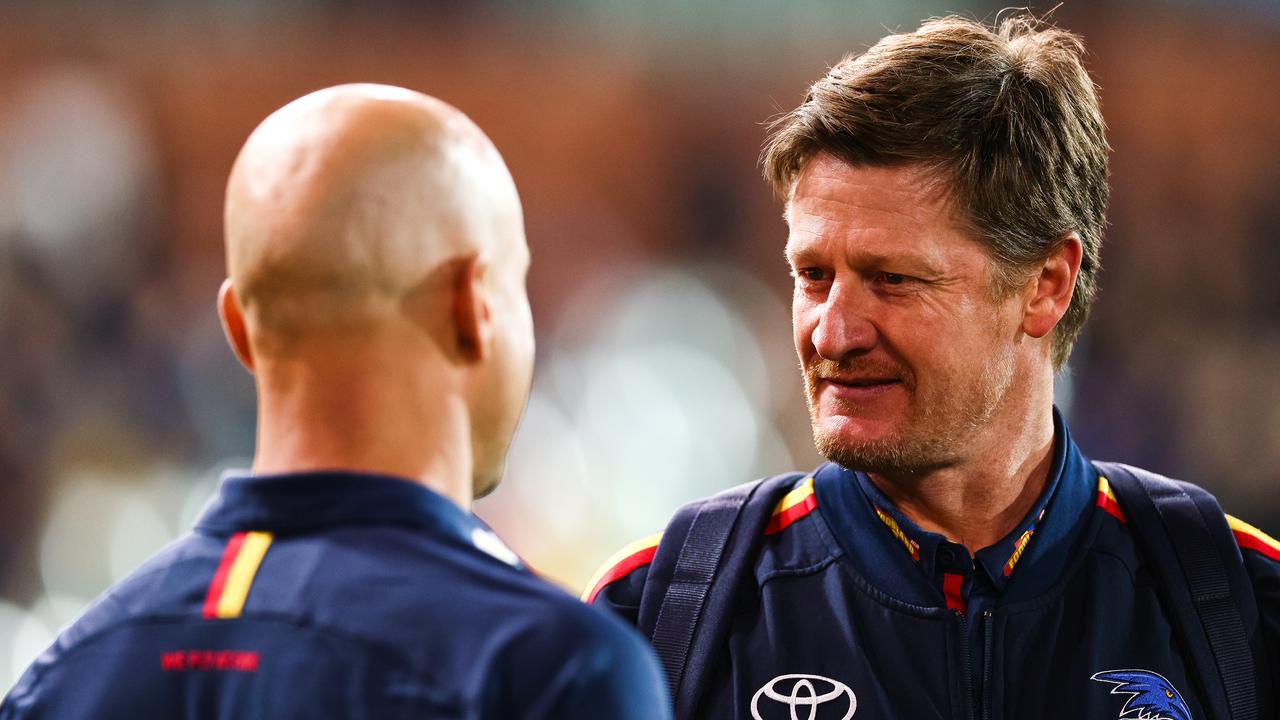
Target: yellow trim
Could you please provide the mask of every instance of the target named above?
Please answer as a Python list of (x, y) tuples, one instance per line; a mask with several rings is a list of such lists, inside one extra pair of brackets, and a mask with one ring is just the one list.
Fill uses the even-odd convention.
[(1230, 528), (1233, 532), (1240, 532), (1250, 536), (1266, 544), (1278, 553), (1280, 553), (1280, 543), (1265, 532), (1256, 527), (1229, 514), (1225, 515)]
[(1108, 479), (1104, 476), (1100, 475), (1098, 479), (1098, 489), (1109, 499), (1117, 504), (1119, 504), (1110, 486)]
[(779, 501), (772, 514), (777, 515), (790, 509), (790, 508), (803, 502), (814, 493), (814, 479), (810, 476), (803, 483), (792, 490)]
[(263, 532), (249, 532), (245, 536), (226, 578), (223, 590), (218, 600), (216, 614), (217, 618), (232, 618), (239, 617), (243, 609), (249, 591), (257, 571), (265, 554), (273, 539), (272, 533)]
[(588, 583), (580, 598), (585, 602), (594, 588), (607, 573), (628, 557), (641, 551), (658, 545), (663, 533), (657, 532), (630, 543), (618, 551), (602, 564)]

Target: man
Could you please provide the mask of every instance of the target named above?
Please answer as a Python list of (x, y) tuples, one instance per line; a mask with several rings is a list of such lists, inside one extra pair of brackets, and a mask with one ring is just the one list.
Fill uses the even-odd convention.
[(471, 499), (491, 490), (502, 474), (507, 448), (529, 390), (533, 357), (532, 323), (524, 285), (529, 258), (518, 195), (497, 149), (463, 114), (443, 102), (405, 89), (350, 84), (313, 93), (280, 109), (254, 131), (237, 159), (228, 184), (225, 223), (229, 276), (219, 296), (219, 308), (232, 349), (257, 380), (259, 404), (257, 447), (251, 473), (229, 475), (194, 529), (101, 598), (37, 660), (0, 707), (0, 718), (631, 718), (643, 720), (668, 716), (656, 662), (635, 632), (535, 577), (470, 511)]
[[(765, 173), (783, 199), (790, 232), (785, 251), (794, 276), (793, 325), (816, 445), (831, 462), (810, 473), (770, 479), (683, 509), (665, 533), (622, 551), (588, 590), (588, 597), (650, 633), (670, 676), (680, 718), (982, 718), (1202, 720), (1228, 702), (1233, 717), (1269, 717), (1280, 643), (1280, 543), (1215, 509), (1187, 526), (1226, 546), (1185, 547), (1192, 536), (1175, 528), (1164, 542), (1178, 551), (1151, 552), (1143, 539), (1165, 531), (1140, 502), (1116, 502), (1132, 489), (1167, 515), (1168, 499), (1141, 495), (1149, 485), (1185, 506), (1209, 496), (1129, 468), (1100, 469), (1084, 457), (1053, 405), (1053, 377), (1065, 362), (1095, 294), (1107, 194), (1107, 142), (1093, 85), (1082, 66), (1080, 38), (1025, 17), (1008, 17), (994, 29), (951, 16), (927, 22), (914, 33), (894, 35), (829, 70), (799, 107), (777, 121), (763, 153)], [(1205, 572), (1226, 578), (1212, 594), (1199, 592)], [(1222, 650), (1223, 624), (1236, 628), (1236, 650)], [(1182, 583), (1164, 571), (1171, 561), (1191, 567)], [(1185, 563), (1198, 552), (1209, 553), (1208, 562)]]

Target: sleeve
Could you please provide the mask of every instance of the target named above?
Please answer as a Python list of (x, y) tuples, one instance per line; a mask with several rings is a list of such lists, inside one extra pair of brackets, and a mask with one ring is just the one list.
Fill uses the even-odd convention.
[(607, 718), (619, 720), (670, 720), (671, 710), (664, 677), (651, 648), (632, 628), (623, 626), (613, 618), (600, 617), (606, 629), (598, 634), (596, 647), (585, 649), (579, 662), (573, 663), (579, 669), (567, 680), (546, 717), (550, 719), (569, 718)]
[(1244, 558), (1246, 568), (1251, 578), (1258, 606), (1261, 626), (1273, 675), (1273, 687), (1280, 687), (1280, 543), (1261, 530), (1228, 514), (1228, 523)]
[(515, 707), (521, 720), (596, 720), (671, 720), (671, 710), (664, 678), (653, 651), (636, 631), (616, 618), (568, 598), (522, 628), (509, 647), (504, 662), (489, 679), (491, 692), (503, 685), (504, 690), (491, 693), (480, 716), (488, 720), (509, 720)]
[(39, 696), (45, 693), (40, 684), (43, 676), (47, 675), (48, 668), (54, 655), (52, 648), (43, 653), (26, 669), (6, 695), (0, 698), (0, 720), (17, 720), (38, 715), (37, 703), (46, 703)]
[(606, 561), (587, 586), (582, 596), (584, 602), (604, 609), (633, 626), (637, 624), (639, 608), (649, 567), (656, 552), (662, 533), (656, 533), (625, 546)]

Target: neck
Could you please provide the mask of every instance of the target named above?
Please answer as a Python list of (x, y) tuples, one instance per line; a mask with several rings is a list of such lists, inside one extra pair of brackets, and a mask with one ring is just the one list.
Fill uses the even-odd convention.
[(318, 470), (343, 470), (396, 476), (419, 483), (469, 510), (472, 502), (472, 460), (467, 403), (459, 393), (450, 391), (439, 380), (448, 370), (409, 363), (389, 364), (385, 359), (395, 354), (382, 354), (380, 364), (363, 364), (347, 350), (340, 356), (333, 353), (296, 353), (294, 357), (308, 357), (307, 363), (285, 359), (261, 361), (257, 364), (258, 402), (257, 446), (252, 471), (258, 474), (298, 472)]
[(958, 463), (909, 478), (900, 478), (879, 474), (870, 476), (878, 489), (921, 529), (940, 534), (952, 542), (962, 544), (972, 553), (996, 543), (1016, 527), (1035, 504), (1047, 484), (1052, 463), (1054, 436), (1052, 416), (1052, 383), (1050, 378), (1049, 391), (1039, 402), (1026, 403), (1015, 412), (1007, 412), (980, 432), (979, 437), (971, 438), (971, 454)]

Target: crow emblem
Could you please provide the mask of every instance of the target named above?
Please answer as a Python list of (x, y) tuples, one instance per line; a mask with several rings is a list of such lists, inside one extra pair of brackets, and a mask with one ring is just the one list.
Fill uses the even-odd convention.
[(1129, 695), (1118, 717), (1123, 720), (1192, 720), (1188, 707), (1176, 688), (1160, 674), (1145, 670), (1115, 670), (1095, 673), (1092, 680), (1112, 684), (1110, 694)]

